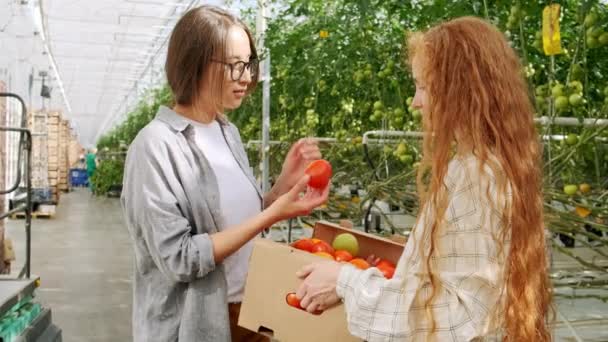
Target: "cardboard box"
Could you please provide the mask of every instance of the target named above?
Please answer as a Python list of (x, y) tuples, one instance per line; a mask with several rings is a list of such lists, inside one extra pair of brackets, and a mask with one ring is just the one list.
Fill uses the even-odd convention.
[[(285, 298), (287, 294), (296, 290), (300, 282), (294, 273), (301, 268), (310, 263), (326, 260), (318, 256), (293, 248), (288, 245), (274, 242), (266, 239), (256, 239), (254, 245), (239, 320), (239, 325), (251, 330), (267, 334), (280, 342), (336, 341), (345, 342), (361, 340), (350, 335), (347, 328), (346, 317), (342, 303), (333, 307), (317, 316), (287, 305)], [(360, 247), (359, 257), (364, 257), (373, 254), (396, 263), (403, 252), (403, 244), (324, 221), (320, 221), (315, 224), (312, 237), (331, 243), (338, 234), (348, 232), (356, 236)]]

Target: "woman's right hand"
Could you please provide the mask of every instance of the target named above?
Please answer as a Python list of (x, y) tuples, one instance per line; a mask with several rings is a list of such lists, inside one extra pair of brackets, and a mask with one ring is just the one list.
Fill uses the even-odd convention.
[[(317, 189), (307, 186), (310, 176), (304, 175), (289, 191), (278, 198), (267, 210), (271, 211), (273, 216), (277, 222), (283, 220), (299, 216), (308, 215), (315, 208), (326, 202), (328, 198), (330, 183), (323, 189)], [(299, 195), (305, 192), (303, 196)]]

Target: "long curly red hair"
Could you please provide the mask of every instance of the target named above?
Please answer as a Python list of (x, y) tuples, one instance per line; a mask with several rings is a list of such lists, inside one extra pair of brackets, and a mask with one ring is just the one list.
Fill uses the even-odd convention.
[[(429, 112), (424, 115), (423, 122), (425, 137), (423, 143), (423, 157), (418, 174), (418, 186), (423, 205), (435, 208), (435, 218), (431, 226), (431, 247), (426, 263), (434, 293), (427, 302), (427, 314), (437, 292), (438, 282), (432, 271), (431, 257), (435, 251), (437, 230), (447, 207), (444, 178), (456, 144), (474, 147), (474, 153), (481, 163), (490, 167), (497, 179), (498, 188), (504, 195), (509, 186), (512, 194), (509, 203), (503, 206), (503, 222), (508, 222), (498, 238), (499, 246), (510, 240), (506, 257), (504, 279), (504, 305), (496, 315), (501, 317), (504, 341), (548, 341), (552, 338), (546, 322), (551, 308), (551, 291), (548, 273), (543, 216), (541, 146), (533, 120), (533, 109), (519, 59), (503, 34), (494, 26), (478, 18), (463, 17), (437, 25), (424, 32), (411, 34), (408, 39), (408, 56), (411, 62), (415, 55), (423, 59), (423, 75), (429, 98)], [(436, 324), (431, 316), (433, 331)]]

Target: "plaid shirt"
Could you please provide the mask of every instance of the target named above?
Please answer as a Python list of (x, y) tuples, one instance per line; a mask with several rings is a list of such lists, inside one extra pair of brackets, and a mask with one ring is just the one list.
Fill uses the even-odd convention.
[[(501, 212), (494, 209), (490, 201), (506, 204), (505, 199), (510, 198), (510, 189), (500, 201), (497, 195), (493, 173), (487, 165), (484, 170), (485, 178), (480, 177), (476, 157), (470, 156), (450, 161), (445, 182), (448, 193), (448, 206), (443, 224), (439, 228), (433, 261), (433, 271), (438, 277), (437, 295), (430, 307), (436, 324), (435, 341), (467, 341), (479, 338), (489, 338), (501, 322), (499, 317), (492, 322), (493, 309), (502, 303), (504, 253), (500, 258), (495, 237), (502, 228)], [(431, 293), (430, 281), (425, 271), (426, 257), (430, 248), (430, 231), (424, 221), (432, 216), (431, 210), (426, 210), (414, 230), (398, 263), (394, 278), (387, 281), (375, 267), (362, 271), (349, 265), (342, 267), (337, 284), (337, 293), (344, 301), (350, 333), (367, 341), (418, 341), (425, 340), (430, 330), (430, 322), (427, 318), (424, 303)], [(508, 251), (509, 241), (505, 241), (503, 250)], [(424, 248), (424, 258), (420, 252), (420, 247)]]

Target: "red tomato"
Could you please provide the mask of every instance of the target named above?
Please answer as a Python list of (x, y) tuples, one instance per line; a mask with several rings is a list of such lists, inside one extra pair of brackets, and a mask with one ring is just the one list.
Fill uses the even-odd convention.
[(357, 258), (353, 259), (349, 262), (358, 268), (364, 270), (370, 267), (369, 263), (366, 261), (360, 258)]
[(392, 262), (385, 259), (381, 259), (376, 265), (376, 267), (381, 268), (379, 267), (389, 266), (393, 268), (396, 268), (396, 265), (392, 263)]
[(330, 254), (326, 252), (317, 252), (313, 254), (315, 254), (315, 255), (323, 257), (328, 259), (335, 260), (334, 257)]
[(300, 300), (297, 298), (295, 293), (288, 293), (286, 296), (286, 300), (287, 304), (293, 307), (300, 309), (302, 309), (302, 307), (300, 305)]
[(348, 251), (342, 250), (337, 250), (335, 253), (335, 260), (339, 262), (348, 262), (352, 260), (353, 258), (353, 256)]
[(325, 160), (322, 159), (313, 161), (304, 172), (310, 176), (308, 185), (314, 188), (321, 189), (326, 187), (331, 177), (332, 173), (332, 168), (330, 163)]
[(291, 244), (291, 246), (297, 249), (304, 250), (302, 251), (312, 252), (312, 249), (314, 245), (313, 241), (310, 239), (304, 238), (296, 241)]
[(387, 264), (383, 264), (381, 265), (375, 266), (381, 271), (385, 278), (390, 279), (393, 277), (395, 271), (395, 267), (393, 267)]
[(335, 251), (334, 250), (327, 242), (323, 241), (319, 241), (313, 245), (311, 252), (314, 253), (320, 252), (324, 252), (329, 254), (333, 256)]

